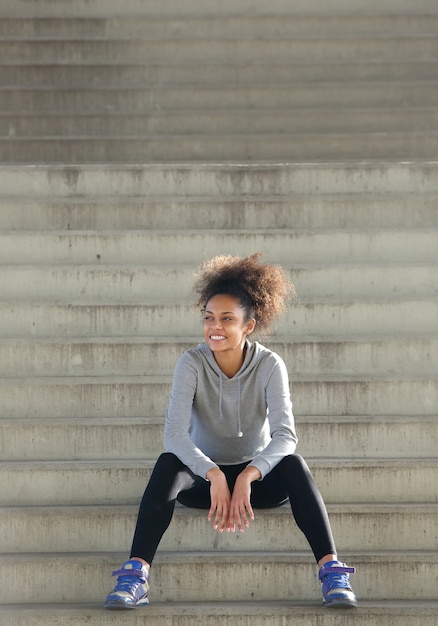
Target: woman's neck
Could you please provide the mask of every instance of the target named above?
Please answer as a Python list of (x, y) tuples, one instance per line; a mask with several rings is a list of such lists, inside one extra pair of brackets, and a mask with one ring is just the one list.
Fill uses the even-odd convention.
[(214, 357), (219, 367), (224, 374), (229, 378), (235, 376), (242, 366), (246, 355), (247, 350), (247, 346), (246, 341), (241, 350), (237, 351), (232, 351), (220, 353), (214, 353)]

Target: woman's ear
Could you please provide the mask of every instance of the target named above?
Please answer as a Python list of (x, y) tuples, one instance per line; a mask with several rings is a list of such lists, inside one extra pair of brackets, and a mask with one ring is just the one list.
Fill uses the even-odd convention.
[(252, 318), (247, 322), (247, 333), (245, 334), (250, 334), (254, 331), (256, 324), (256, 320)]

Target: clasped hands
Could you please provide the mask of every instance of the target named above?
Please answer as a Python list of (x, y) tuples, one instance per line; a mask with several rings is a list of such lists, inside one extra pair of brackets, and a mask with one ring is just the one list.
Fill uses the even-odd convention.
[(250, 501), (251, 489), (251, 485), (254, 480), (258, 480), (261, 476), (260, 472), (256, 467), (249, 465), (238, 475), (232, 494), (229, 489), (225, 475), (219, 468), (213, 468), (207, 473), (206, 477), (211, 483), (210, 491), (211, 501), (211, 506), (208, 515), (208, 521), (212, 523), (213, 529), (221, 533), (225, 530), (228, 532), (235, 532), (236, 527), (242, 533), (249, 527), (250, 521), (254, 521), (254, 513)]

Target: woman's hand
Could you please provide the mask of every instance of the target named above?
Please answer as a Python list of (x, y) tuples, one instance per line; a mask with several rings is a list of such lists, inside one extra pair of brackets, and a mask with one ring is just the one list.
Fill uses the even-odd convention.
[(251, 490), (251, 485), (254, 480), (258, 480), (261, 476), (260, 472), (256, 467), (248, 465), (237, 478), (231, 499), (231, 504), (226, 527), (227, 532), (235, 532), (236, 524), (239, 531), (243, 533), (245, 529), (249, 528), (249, 519), (254, 522), (254, 513), (250, 502)]
[(211, 505), (208, 515), (208, 519), (209, 523), (213, 518), (213, 529), (221, 533), (225, 530), (229, 514), (231, 501), (231, 496), (225, 475), (219, 468), (213, 468), (207, 472), (206, 477), (211, 483), (210, 489)]

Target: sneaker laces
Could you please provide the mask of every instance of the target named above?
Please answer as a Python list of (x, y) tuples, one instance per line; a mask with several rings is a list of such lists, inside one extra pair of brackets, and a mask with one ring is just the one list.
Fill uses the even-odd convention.
[(115, 571), (111, 574), (114, 576), (118, 576), (117, 585), (116, 584), (117, 591), (121, 591), (131, 593), (136, 590), (139, 585), (143, 584), (148, 583), (147, 576), (146, 578), (142, 569), (125, 569), (123, 568)]
[(130, 576), (123, 576), (119, 577), (117, 583), (116, 587), (117, 591), (121, 592), (132, 593), (137, 589), (137, 587), (145, 583), (145, 579), (137, 576), (128, 575)]
[(349, 581), (349, 574), (354, 574), (356, 570), (354, 567), (349, 567), (344, 564), (338, 565), (331, 565), (327, 567), (323, 566), (320, 570), (319, 575), (320, 580), (325, 582), (331, 589), (344, 588), (351, 589)]

